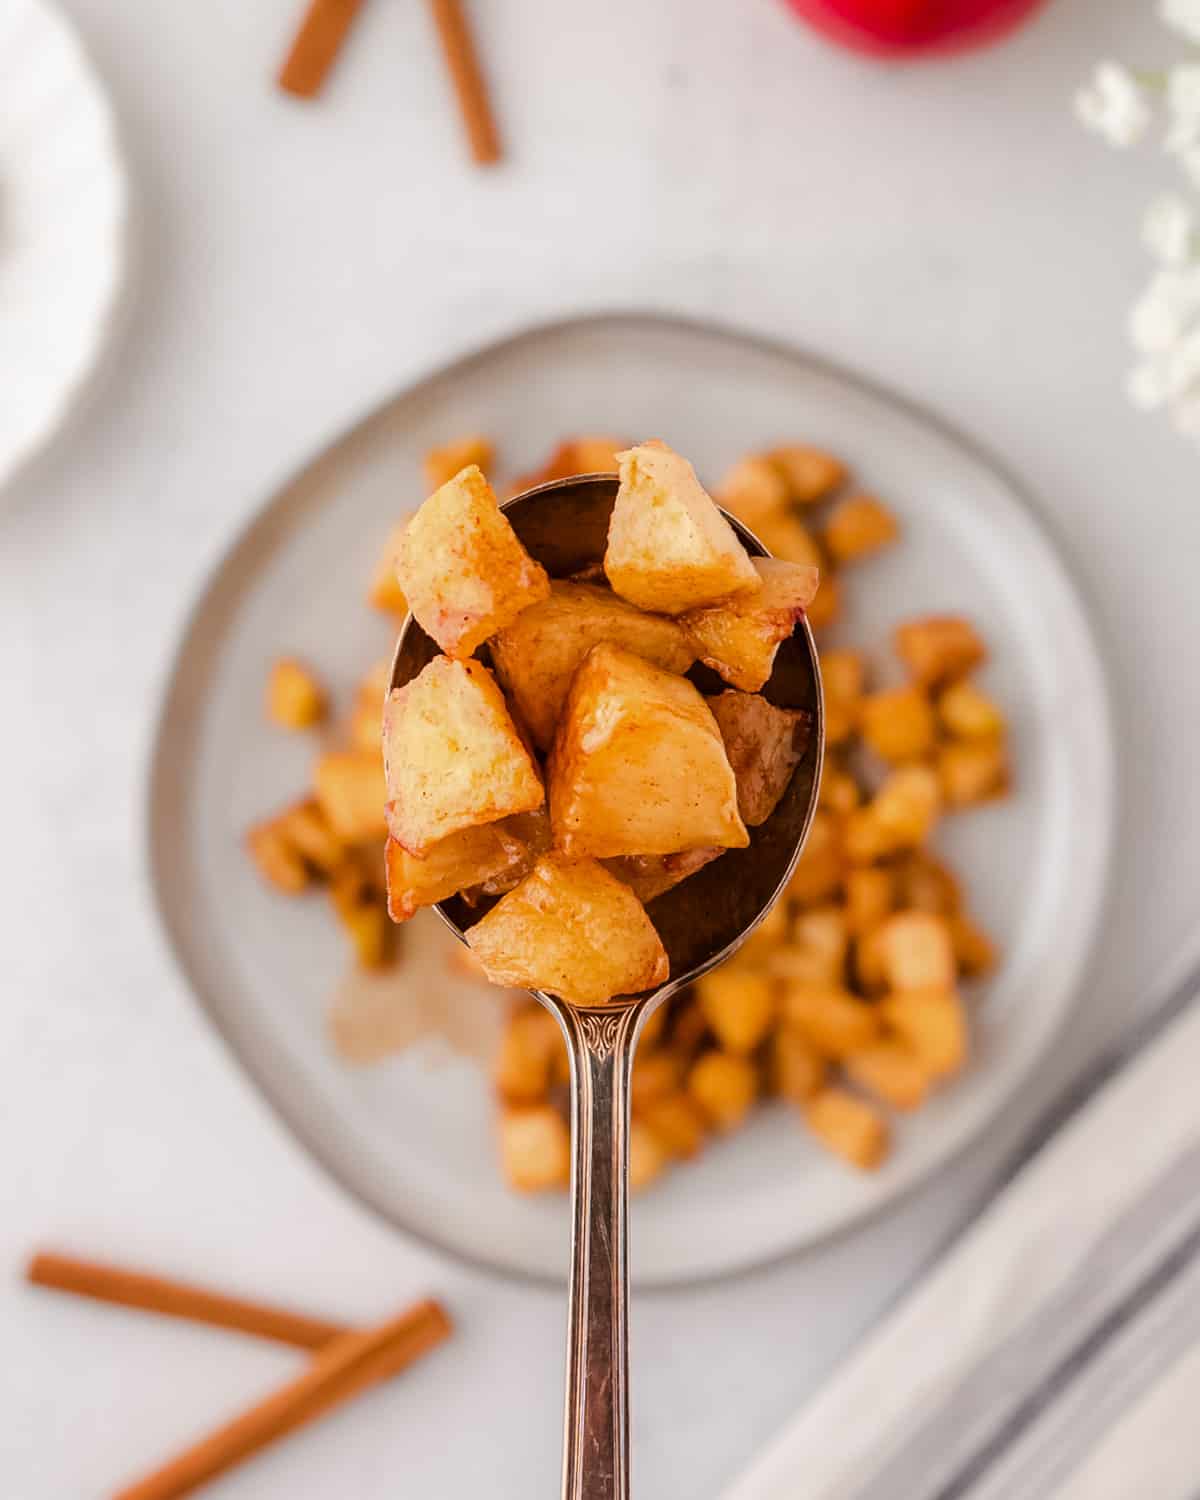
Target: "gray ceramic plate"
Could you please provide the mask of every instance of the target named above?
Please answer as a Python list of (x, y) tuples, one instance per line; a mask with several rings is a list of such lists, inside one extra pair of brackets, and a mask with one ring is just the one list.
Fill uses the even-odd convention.
[[(978, 1000), (977, 1059), (964, 1079), (898, 1128), (895, 1154), (879, 1174), (859, 1177), (822, 1156), (780, 1107), (636, 1201), (632, 1220), (634, 1280), (659, 1286), (730, 1273), (793, 1251), (875, 1212), (945, 1162), (1016, 1096), (1071, 1006), (1101, 912), (1114, 820), (1114, 761), (1106, 684), (1084, 609), (1054, 549), (1018, 488), (969, 442), (905, 401), (806, 355), (710, 327), (617, 314), (540, 327), (465, 358), (400, 395), (310, 462), (270, 500), (216, 570), (189, 623), (162, 711), (151, 785), (151, 859), (160, 912), (185, 974), (233, 1052), (304, 1146), (350, 1191), (401, 1229), (470, 1260), (524, 1275), (561, 1277), (567, 1260), (566, 1203), (512, 1197), (499, 1182), (493, 1157), (488, 1090), (478, 1062), (495, 1030), (495, 1002), (446, 971), (448, 940), (432, 916), (409, 925), (409, 960), (394, 979), (343, 990), (335, 1011), (343, 1056), (330, 1045), (330, 1004), (346, 976), (343, 943), (324, 910), (270, 893), (248, 866), (240, 844), (246, 826), (305, 786), (314, 744), (270, 729), (261, 712), (264, 675), (276, 654), (297, 653), (344, 687), (390, 648), (390, 631), (361, 604), (365, 580), (389, 525), (422, 498), (421, 452), (466, 430), (494, 434), (513, 469), (530, 468), (559, 436), (581, 430), (666, 438), (712, 477), (744, 450), (789, 438), (812, 440), (850, 456), (858, 477), (898, 509), (906, 542), (863, 568), (850, 588), (849, 634), (884, 653), (888, 626), (906, 613), (960, 609), (977, 620), (995, 649), (986, 682), (1012, 713), (1018, 791), (1011, 800), (951, 821), (940, 845), (966, 877), (978, 915), (1003, 943), (1006, 964)], [(369, 1065), (344, 1059), (403, 1041), (403, 1049)]]

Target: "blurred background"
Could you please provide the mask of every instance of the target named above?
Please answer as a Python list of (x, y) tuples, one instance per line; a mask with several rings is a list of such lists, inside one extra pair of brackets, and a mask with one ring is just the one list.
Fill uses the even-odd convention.
[[(1191, 770), (1200, 688), (1188, 666), (1200, 532), (1195, 442), (1127, 399), (1128, 314), (1154, 269), (1138, 225), (1158, 191), (1192, 191), (1157, 147), (1116, 154), (1082, 129), (1073, 101), (1103, 57), (1159, 67), (1192, 46), (1149, 8), (1102, 0), (1047, 0), (991, 46), (934, 56), (870, 56), (811, 26), (782, 0), (613, 0), (604, 7), (504, 0), (467, 9), (504, 151), (492, 166), (472, 162), (429, 6), (366, 0), (317, 99), (298, 100), (275, 81), (304, 12), (297, 0), (162, 7), (145, 0), (7, 0), (0, 17), (0, 258), (0, 409), (29, 407), (50, 347), (90, 317), (98, 326), (44, 427), (0, 490), (0, 677), (5, 682), (0, 1050), (0, 1321), (9, 1355), (0, 1377), (0, 1478), (18, 1500), (110, 1493), (296, 1371), (295, 1355), (260, 1342), (29, 1293), (19, 1276), (30, 1250), (45, 1243), (364, 1323), (422, 1294), (438, 1295), (455, 1313), (456, 1337), (418, 1369), (219, 1482), (222, 1497), (439, 1495), (555, 1493), (565, 1311), (561, 1289), (469, 1266), (387, 1226), (320, 1168), (229, 1054), (162, 937), (146, 854), (149, 768), (162, 699), (185, 622), (219, 560), (268, 499), (362, 417), (447, 362), (540, 322), (605, 311), (677, 313), (796, 346), (926, 407), (981, 444), (1015, 478), (1085, 602), (1110, 694), (1121, 791), (1095, 813), (1116, 838), (1085, 882), (1110, 902), (1066, 1020), (1003, 1108), (927, 1181), (846, 1232), (747, 1275), (634, 1295), (634, 1467), (642, 1493), (732, 1498), (738, 1477), (989, 1198), (1036, 1120), (1161, 993), (1157, 979), (1193, 935), (1200, 799)], [(71, 23), (110, 106), (128, 195), (101, 206), (96, 255), (112, 257), (114, 297), (87, 295), (90, 167), (59, 197), (17, 192), (39, 150), (60, 162), (85, 149), (66, 77), (38, 60), (44, 14)], [(518, 366), (509, 405), (548, 417), (522, 431), (510, 464), (527, 470), (574, 427), (532, 364)], [(985, 527), (961, 542), (1019, 615), (1042, 607), (1013, 547), (998, 568)], [(737, 433), (705, 462), (726, 464), (767, 436), (740, 413)], [(421, 499), (418, 451), (441, 434), (419, 431), (396, 515)], [(869, 482), (884, 487), (886, 458), (864, 427)], [(38, 256), (43, 221), (71, 230)], [(1009, 849), (1005, 888), (1021, 886), (1020, 854)], [(1057, 681), (1057, 713), (1070, 718), (1072, 682)], [(242, 808), (235, 762), (227, 806)], [(681, 373), (669, 409), (689, 405)]]

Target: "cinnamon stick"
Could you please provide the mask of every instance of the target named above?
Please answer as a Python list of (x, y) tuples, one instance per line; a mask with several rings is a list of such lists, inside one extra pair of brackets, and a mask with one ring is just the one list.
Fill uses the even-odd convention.
[(278, 75), (279, 87), (301, 98), (312, 98), (320, 91), (335, 61), (362, 3), (362, 0), (311, 0), (306, 13)]
[(51, 1252), (39, 1252), (32, 1257), (25, 1274), (30, 1283), (114, 1304), (210, 1324), (277, 1341), (308, 1350), (318, 1350), (349, 1331), (345, 1326), (257, 1303), (252, 1303), (150, 1274), (126, 1270)]
[(344, 1334), (312, 1357), (303, 1373), (145, 1478), (119, 1491), (112, 1500), (177, 1500), (301, 1426), (312, 1421), (372, 1385), (390, 1378), (446, 1338), (452, 1328), (447, 1314), (436, 1301), (424, 1301), (375, 1329)]
[(430, 7), (459, 107), (473, 159), (479, 165), (489, 165), (498, 161), (502, 153), (498, 132), (491, 108), (487, 87), (478, 59), (477, 53), (462, 5), (462, 0), (430, 0)]

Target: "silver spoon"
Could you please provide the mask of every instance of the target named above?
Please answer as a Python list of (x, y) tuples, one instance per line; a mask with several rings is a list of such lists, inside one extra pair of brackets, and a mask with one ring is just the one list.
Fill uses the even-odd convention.
[[(573, 1159), (572, 1180), (573, 1218), (562, 1500), (629, 1500), (629, 1420), (627, 1330), (627, 1243), (629, 1084), (637, 1036), (650, 1014), (678, 991), (730, 956), (762, 919), (788, 882), (816, 809), (824, 735), (822, 698), (816, 648), (806, 620), (779, 649), (765, 695), (778, 706), (806, 710), (814, 717), (810, 741), (785, 794), (767, 822), (753, 831), (748, 849), (730, 851), (652, 902), (651, 916), (670, 957), (671, 977), (659, 990), (594, 1006), (576, 1006), (539, 990), (530, 993), (556, 1017), (566, 1041), (571, 1065)], [(546, 483), (517, 496), (503, 507), (521, 542), (553, 577), (569, 577), (602, 559), (617, 483), (613, 475), (594, 475)], [(410, 615), (402, 628), (393, 665), (391, 687), (403, 687), (439, 652)], [(471, 907), (457, 897), (436, 908), (460, 941), (491, 903)], [(752, 557), (769, 555), (755, 537), (732, 516), (726, 516)], [(714, 677), (699, 681), (703, 691), (720, 692), (726, 685)]]

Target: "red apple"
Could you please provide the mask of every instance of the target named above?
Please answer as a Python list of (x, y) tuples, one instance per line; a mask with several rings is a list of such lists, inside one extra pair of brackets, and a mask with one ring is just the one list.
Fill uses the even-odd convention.
[(1017, 25), (1044, 0), (787, 0), (794, 10), (830, 38), (854, 49), (879, 55), (900, 56), (952, 51), (978, 46), (1001, 37)]

